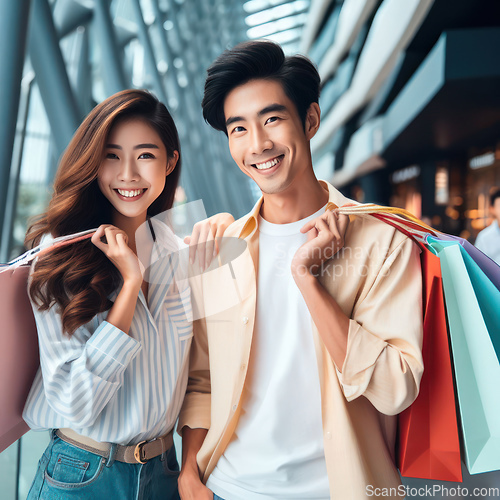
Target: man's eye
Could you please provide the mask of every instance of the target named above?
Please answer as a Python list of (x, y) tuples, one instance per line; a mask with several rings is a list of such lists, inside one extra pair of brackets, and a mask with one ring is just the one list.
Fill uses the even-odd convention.
[(240, 126), (238, 126), (234, 128), (233, 131), (234, 132), (243, 132), (245, 130), (244, 127)]
[(274, 116), (269, 118), (266, 121), (266, 123), (271, 123), (276, 121), (280, 118)]

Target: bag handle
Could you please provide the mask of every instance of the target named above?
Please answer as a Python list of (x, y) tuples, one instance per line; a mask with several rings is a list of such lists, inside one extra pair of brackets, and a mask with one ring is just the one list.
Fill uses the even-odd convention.
[(37, 247), (33, 248), (6, 264), (0, 264), (0, 273), (8, 270), (12, 270), (18, 267), (29, 264), (37, 257), (45, 254), (58, 248), (90, 238), (97, 230), (97, 228), (76, 233), (59, 237), (58, 237), (48, 242), (39, 244)]
[(402, 232), (422, 247), (425, 244), (427, 235), (438, 236), (439, 231), (433, 228), (422, 221), (406, 210), (394, 207), (387, 207), (375, 204), (359, 204), (349, 203), (339, 207), (330, 201), (326, 208), (329, 210), (336, 210), (341, 214), (345, 215), (372, 216), (394, 227)]

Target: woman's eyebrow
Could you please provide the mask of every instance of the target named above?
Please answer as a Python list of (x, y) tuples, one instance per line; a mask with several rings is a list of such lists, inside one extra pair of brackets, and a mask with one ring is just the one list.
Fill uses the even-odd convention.
[(141, 149), (159, 149), (159, 146), (153, 143), (146, 143), (142, 144), (139, 144), (133, 147), (134, 150)]
[[(139, 144), (133, 147), (134, 150), (141, 149), (159, 149), (159, 146), (155, 144), (151, 143), (145, 143), (143, 144)], [(119, 145), (109, 143), (106, 147), (110, 149), (117, 149), (122, 150), (123, 148)]]

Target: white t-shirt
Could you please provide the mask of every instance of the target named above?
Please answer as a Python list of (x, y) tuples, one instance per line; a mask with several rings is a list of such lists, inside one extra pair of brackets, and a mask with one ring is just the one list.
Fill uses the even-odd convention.
[(330, 498), (328, 479), (324, 454), (319, 375), (312, 333), (311, 317), (304, 300), (293, 279), (290, 268), (292, 259), (296, 251), (308, 238), (299, 231), (306, 222), (324, 213), (324, 208), (307, 218), (290, 224), (273, 224), (259, 218), (259, 262), (256, 322), (247, 377), (243, 393), (242, 410), (235, 434), (208, 480), (207, 486), (219, 496), (227, 500), (321, 499), (326, 500)]
[(497, 221), (495, 221), (479, 233), (476, 239), (475, 244), (476, 247), (500, 265), (500, 229)]

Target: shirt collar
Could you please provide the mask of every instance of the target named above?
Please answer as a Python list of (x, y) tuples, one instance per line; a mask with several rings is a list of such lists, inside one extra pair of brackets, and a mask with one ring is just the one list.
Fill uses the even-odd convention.
[[(250, 212), (246, 217), (247, 219), (238, 237), (244, 239), (251, 237), (254, 235), (258, 228), (258, 217), (263, 201), (263, 197), (261, 197)], [(327, 181), (319, 180), (319, 181), (323, 188), (327, 189), (329, 193), (329, 199), (325, 210), (327, 210), (342, 206), (348, 203), (352, 203), (352, 201), (344, 196), (335, 188), (329, 183)]]

